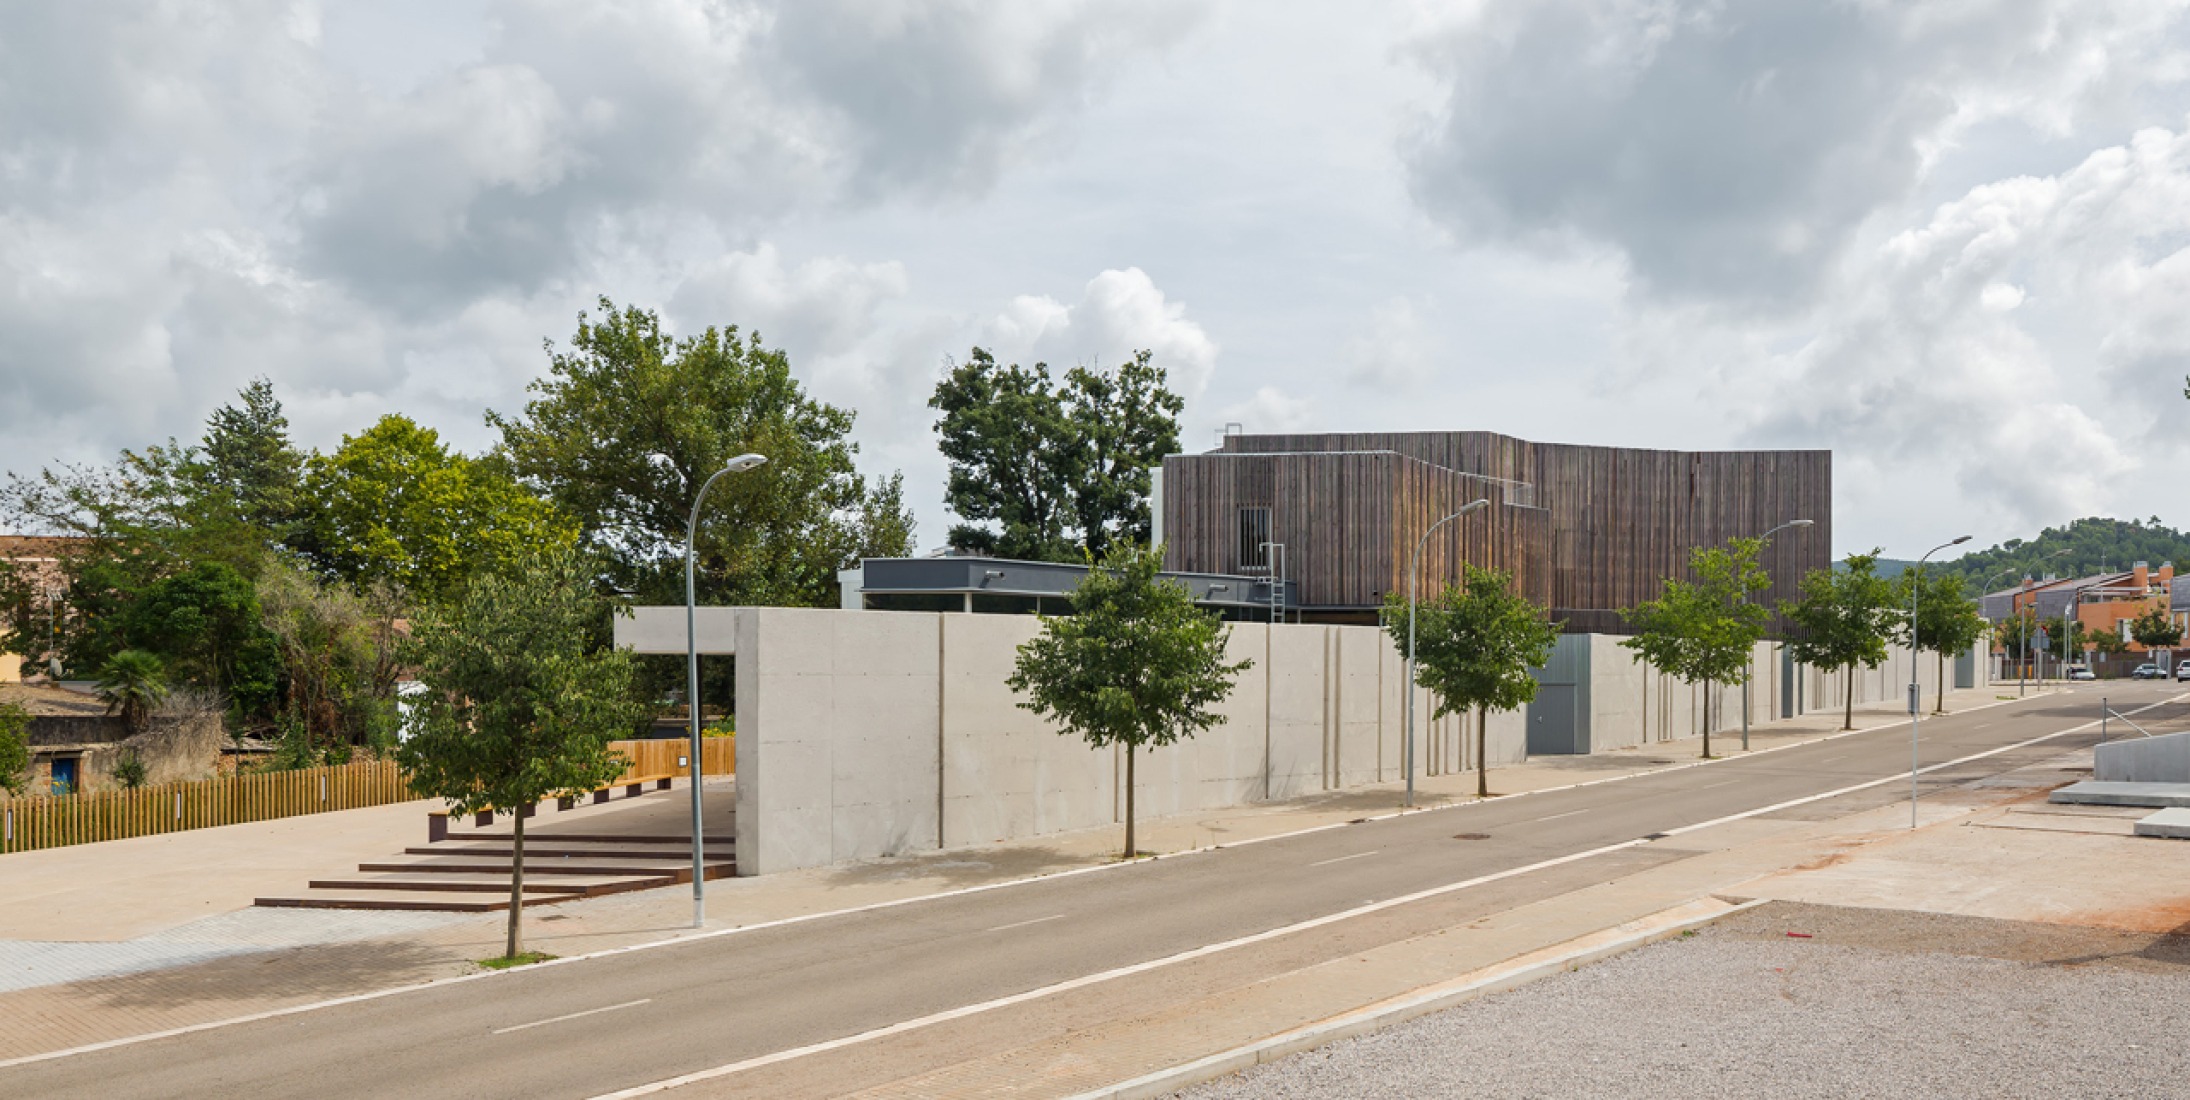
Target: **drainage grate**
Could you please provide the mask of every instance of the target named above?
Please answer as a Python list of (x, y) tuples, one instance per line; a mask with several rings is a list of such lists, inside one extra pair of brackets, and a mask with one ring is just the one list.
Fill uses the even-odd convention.
[(1454, 835), (1453, 839), (1473, 841), (1490, 839), (1489, 834), (1481, 833), (1464, 833)]

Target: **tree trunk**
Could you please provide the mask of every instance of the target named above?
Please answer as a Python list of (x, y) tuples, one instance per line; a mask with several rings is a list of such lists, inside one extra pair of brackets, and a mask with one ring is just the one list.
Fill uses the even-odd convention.
[(1130, 859), (1136, 855), (1135, 826), (1134, 816), (1135, 758), (1134, 747), (1129, 741), (1126, 746), (1125, 777), (1126, 784), (1125, 797), (1125, 858)]
[(1478, 778), (1478, 797), (1487, 798), (1489, 794), (1487, 780), (1487, 708), (1479, 705), (1476, 744), (1476, 759)]
[(1846, 683), (1846, 705), (1843, 730), (1852, 730), (1852, 711), (1854, 688), (1854, 677), (1853, 670), (1855, 666), (1851, 663), (1845, 667)]
[(505, 958), (515, 959), (521, 951), (521, 921), (525, 814), (521, 811), (513, 813), (513, 846), (511, 864), (511, 891), (507, 928)]
[(1934, 714), (1944, 714), (1944, 662), (1945, 650), (1940, 650), (1938, 658), (1938, 666), (1937, 687)]
[(1705, 680), (1703, 699), (1702, 744), (1702, 759), (1711, 759), (1710, 738), (1713, 726), (1713, 706), (1715, 691), (1713, 682)]

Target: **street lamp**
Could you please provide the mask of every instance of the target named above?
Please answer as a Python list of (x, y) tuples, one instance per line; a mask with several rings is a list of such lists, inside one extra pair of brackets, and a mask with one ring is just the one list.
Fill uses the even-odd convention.
[(1490, 502), (1485, 498), (1478, 498), (1432, 524), (1419, 539), (1410, 561), (1408, 597), (1408, 643), (1405, 686), (1407, 703), (1404, 745), (1404, 767), (1406, 779), (1405, 807), (1411, 808), (1414, 803), (1415, 768), (1414, 757), (1414, 723), (1416, 684), (1415, 647), (1415, 605), (1417, 601), (1420, 554), (1430, 536), (1443, 524), (1487, 507)]
[[(2037, 685), (2041, 692), (2044, 688), (2043, 664), (2044, 652), (2042, 649), (2036, 661)], [(2031, 603), (2031, 609), (2035, 625), (2041, 630), (2043, 629), (2042, 615), (2038, 613), (2037, 598), (2034, 594)], [(2045, 556), (2040, 560), (2045, 561), (2070, 555), (2073, 551), (2065, 548)], [(2064, 611), (2064, 630), (2067, 620)], [(2064, 637), (2064, 648), (2066, 642)]]
[(695, 497), (689, 517), (686, 562), (686, 586), (688, 681), (687, 707), (689, 715), (694, 928), (704, 928), (704, 860), (702, 734), (700, 711), (699, 665), (696, 644), (696, 606), (695, 561), (696, 528), (700, 507), (712, 485), (725, 475), (746, 472), (767, 462), (765, 455), (749, 453), (736, 457), (707, 479)]
[(1918, 559), (1913, 571), (1912, 584), (1910, 631), (1911, 676), (1908, 695), (1908, 702), (1911, 718), (1911, 829), (1917, 829), (1918, 771), (1920, 760), (1918, 738), (1918, 731), (1921, 714), (1918, 663), (1918, 602), (1921, 592), (1921, 571), (1924, 563), (1933, 554), (1941, 550), (1970, 541), (1971, 536), (1963, 535), (1930, 550)]
[[(2021, 629), (2020, 610), (2015, 605), (2014, 594), (2011, 594), (2011, 609), (2018, 619), (2018, 639), (2022, 644), (2025, 659), (2027, 659), (2027, 633)], [(2003, 577), (2012, 576), (2018, 572), (2018, 567), (2010, 566), (1988, 577), (1982, 585), (1980, 589), (1989, 589), (1990, 585)], [(2018, 695), (2022, 694), (2023, 669), (2019, 663), (2018, 674)]]
[[(1742, 686), (1742, 729), (1741, 746), (1744, 753), (1750, 749), (1750, 717), (1751, 704), (1750, 689), (1751, 673), (1745, 671)], [(1788, 521), (1771, 528), (1758, 538), (1761, 550), (1763, 544), (1768, 543), (1772, 535), (1789, 528), (1806, 528), (1814, 525), (1814, 520), (1803, 518)], [(1741, 593), (1743, 604), (1749, 603), (1749, 595), (1745, 585)]]

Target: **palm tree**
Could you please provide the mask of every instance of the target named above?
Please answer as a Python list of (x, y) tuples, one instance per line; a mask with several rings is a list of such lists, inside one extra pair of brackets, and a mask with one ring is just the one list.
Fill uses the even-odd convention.
[(168, 697), (169, 688), (161, 662), (156, 655), (142, 650), (130, 649), (117, 652), (102, 666), (97, 686), (99, 694), (108, 704), (109, 713), (119, 713), (130, 733), (141, 732), (152, 714)]

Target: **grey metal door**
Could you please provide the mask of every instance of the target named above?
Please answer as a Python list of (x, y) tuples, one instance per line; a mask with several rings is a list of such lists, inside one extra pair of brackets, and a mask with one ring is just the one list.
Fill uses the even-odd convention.
[(1527, 712), (1527, 751), (1533, 755), (1578, 754), (1587, 752), (1589, 747), (1580, 743), (1576, 719), (1576, 687), (1570, 684), (1540, 684), (1534, 701), (1530, 703)]

